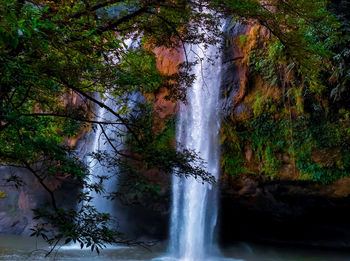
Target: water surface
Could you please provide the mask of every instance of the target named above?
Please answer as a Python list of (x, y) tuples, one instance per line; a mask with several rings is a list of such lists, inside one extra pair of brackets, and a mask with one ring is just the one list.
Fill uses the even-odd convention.
[[(90, 261), (94, 260), (101, 261), (108, 261), (112, 260), (121, 261), (144, 261), (158, 258), (167, 252), (167, 243), (160, 243), (149, 249), (138, 247), (130, 247), (114, 246), (104, 250), (99, 255), (87, 249), (80, 250), (78, 247), (62, 248), (55, 252), (48, 258), (43, 257), (50, 247), (41, 240), (37, 240), (34, 238), (27, 238), (16, 236), (6, 236), (2, 235), (0, 238), (0, 260), (8, 261), (25, 260), (48, 260), (77, 261)], [(263, 246), (254, 244), (238, 243), (228, 248), (220, 249), (226, 261), (240, 260), (251, 261), (350, 261), (350, 252), (334, 251), (330, 251), (315, 249), (289, 247), (269, 246)], [(210, 260), (217, 261), (224, 259), (216, 258)]]

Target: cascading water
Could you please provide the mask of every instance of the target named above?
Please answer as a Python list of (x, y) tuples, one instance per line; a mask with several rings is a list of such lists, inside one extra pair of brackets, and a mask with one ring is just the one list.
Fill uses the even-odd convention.
[[(192, 88), (189, 89), (187, 95), (188, 105), (180, 104), (179, 120), (177, 126), (177, 141), (182, 144), (185, 148), (197, 151), (200, 157), (207, 162), (207, 171), (217, 178), (218, 174), (219, 161), (218, 134), (220, 126), (220, 118), (218, 110), (220, 84), (221, 60), (218, 56), (218, 46), (211, 46), (206, 49), (201, 45), (191, 47), (190, 61), (196, 59), (200, 61), (193, 69), (196, 79)], [(185, 179), (173, 176), (173, 196), (169, 251), (171, 256), (177, 259), (191, 261), (204, 260), (208, 257), (217, 255), (218, 251), (214, 241), (214, 233), (217, 217), (217, 193), (216, 186), (205, 183), (204, 184), (193, 178), (189, 178)]]
[[(116, 149), (121, 151), (123, 149), (123, 145), (125, 141), (125, 135), (127, 134), (127, 130), (125, 126), (121, 124), (113, 125), (117, 120), (115, 116), (104, 108), (99, 107), (96, 112), (96, 121), (104, 122), (112, 124), (98, 126), (95, 132), (91, 134), (92, 136), (92, 141), (89, 147), (89, 153), (96, 153), (100, 152), (112, 155), (114, 154), (113, 150)], [(89, 193), (93, 198), (92, 202), (89, 203), (97, 209), (97, 211), (113, 214), (116, 214), (115, 203), (105, 197), (108, 193), (118, 191), (118, 166), (113, 167), (101, 165), (100, 162), (93, 157), (89, 157), (88, 164), (90, 170), (91, 176), (89, 180), (90, 184), (99, 182), (101, 176), (108, 177), (102, 183), (105, 193), (97, 194), (90, 191)], [(109, 97), (105, 102), (108, 107), (113, 108), (117, 111), (122, 108), (127, 108), (132, 111), (136, 103), (140, 101), (142, 97), (139, 93), (133, 93), (129, 95), (126, 103), (119, 100), (119, 105), (117, 99)], [(118, 158), (118, 155), (114, 156)]]
[[(113, 206), (109, 200), (104, 195), (109, 192), (115, 191), (117, 179), (116, 176), (109, 172), (108, 168), (100, 164), (98, 160), (91, 156), (87, 156), (86, 162), (89, 168), (91, 174), (87, 182), (91, 185), (95, 183), (99, 183), (100, 176), (109, 177), (103, 181), (102, 184), (105, 193), (98, 194), (87, 189), (84, 190), (92, 199), (90, 202), (86, 201), (82, 201), (82, 206), (89, 205), (93, 207), (99, 212), (113, 214)], [(105, 135), (102, 130), (101, 126), (96, 126), (95, 131), (91, 131), (85, 140), (78, 146), (77, 151), (83, 156), (93, 153), (101, 152), (105, 151), (110, 152), (112, 148), (111, 147), (106, 139)], [(114, 116), (103, 108), (96, 105), (95, 120), (101, 122), (113, 122)], [(72, 243), (68, 245), (60, 248), (64, 250), (75, 250), (81, 248), (79, 243)], [(104, 125), (104, 131), (108, 136), (112, 137), (112, 130)], [(108, 107), (112, 105), (112, 99), (108, 99), (107, 102)]]
[[(105, 176), (109, 179), (105, 179), (102, 184), (106, 192), (111, 192), (115, 190), (116, 182), (116, 177), (112, 174), (108, 172), (108, 168), (101, 165), (97, 160), (92, 157), (88, 157), (88, 164), (90, 171), (92, 175), (89, 180), (90, 184), (99, 182), (99, 176)], [(112, 130), (108, 126), (104, 126), (104, 133), (101, 126), (97, 126), (95, 133), (92, 133), (92, 140), (90, 149), (89, 153), (94, 153), (106, 151), (106, 152), (110, 152), (112, 149), (109, 143), (106, 138), (105, 134), (110, 137), (113, 137)], [(98, 212), (103, 212), (112, 214), (112, 206), (111, 201), (104, 197), (104, 193), (98, 194), (90, 192), (90, 194), (93, 198), (90, 204), (96, 208)], [(96, 120), (102, 122), (112, 122), (116, 119), (113, 114), (98, 106), (96, 113)], [(107, 100), (107, 105), (111, 107), (111, 99)]]
[[(102, 165), (93, 157), (88, 157), (88, 166), (92, 175), (89, 181), (90, 184), (99, 182), (100, 176), (103, 176), (107, 177), (102, 184), (106, 193), (98, 194), (92, 192), (88, 193), (94, 198), (90, 204), (96, 208), (100, 212), (105, 212), (113, 215), (113, 203), (104, 196), (111, 192), (116, 191), (117, 185), (117, 174), (112, 172), (118, 172), (118, 169), (111, 169)], [(113, 148), (122, 149), (123, 139), (123, 133), (126, 134), (126, 129), (124, 125), (109, 125), (101, 124), (101, 126), (97, 126), (96, 131), (90, 135), (92, 135), (92, 141), (88, 149), (88, 153), (106, 152), (107, 153), (113, 152)], [(126, 103), (114, 98), (107, 94), (106, 99), (104, 102), (107, 106), (118, 111), (119, 109), (127, 107), (132, 109), (135, 101), (140, 100), (139, 93), (134, 93), (129, 95), (129, 99)], [(96, 112), (96, 121), (112, 123), (116, 121), (116, 117), (109, 111), (97, 105)], [(134, 40), (131, 38), (123, 40), (125, 45), (124, 51), (134, 48), (138, 48), (139, 40), (140, 39)], [(111, 55), (112, 59), (114, 63), (119, 63), (119, 60)], [(113, 142), (113, 147), (109, 144)], [(115, 134), (119, 132), (119, 136)]]

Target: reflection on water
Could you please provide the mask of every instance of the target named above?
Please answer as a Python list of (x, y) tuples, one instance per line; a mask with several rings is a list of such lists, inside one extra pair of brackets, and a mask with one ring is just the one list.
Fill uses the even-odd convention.
[[(115, 260), (132, 261), (138, 260), (143, 261), (155, 259), (156, 260), (161, 260), (163, 259), (157, 259), (161, 254), (166, 252), (166, 243), (158, 244), (151, 249), (147, 249), (140, 247), (122, 247), (116, 246), (103, 250), (100, 255), (93, 253), (88, 249), (82, 250), (75, 246), (67, 247), (61, 247), (57, 252), (53, 252), (49, 258), (45, 258), (45, 255), (50, 249), (43, 241), (32, 238), (25, 238), (17, 236), (0, 236), (0, 260), (8, 261), (25, 260), (48, 260), (77, 261), (88, 261), (92, 260), (103, 261)], [(270, 261), (350, 261), (350, 252), (330, 251), (311, 249), (306, 249), (271, 246), (262, 246), (243, 243), (239, 243), (229, 248), (221, 249), (225, 258), (221, 260)]]

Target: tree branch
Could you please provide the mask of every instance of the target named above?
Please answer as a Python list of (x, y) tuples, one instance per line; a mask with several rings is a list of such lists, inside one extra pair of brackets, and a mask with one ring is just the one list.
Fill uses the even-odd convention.
[(104, 26), (98, 27), (95, 33), (99, 35), (106, 31), (112, 30), (116, 30), (119, 25), (123, 23), (125, 23), (129, 21), (133, 18), (138, 16), (144, 13), (148, 10), (146, 7), (143, 7), (134, 12), (124, 16), (120, 18), (115, 19), (111, 22)]
[(32, 117), (51, 116), (56, 117), (69, 118), (74, 120), (83, 122), (99, 124), (112, 125), (124, 124), (121, 122), (108, 122), (91, 120), (80, 118), (75, 117), (68, 115), (64, 115), (53, 113), (32, 113), (30, 114), (22, 114), (19, 116)]
[(54, 194), (54, 192), (50, 190), (44, 182), (44, 181), (36, 172), (30, 165), (29, 163), (25, 162), (24, 164), (29, 171), (36, 177), (39, 182), (48, 193), (49, 193), (51, 200), (52, 205), (55, 211), (57, 211), (58, 210), (55, 197)]
[(135, 157), (131, 157), (133, 156), (129, 155), (123, 153), (118, 150), (117, 149), (109, 138), (102, 125), (103, 124), (99, 124), (100, 128), (101, 128), (102, 132), (110, 146), (112, 147), (115, 153), (121, 156), (131, 158), (139, 161), (141, 160)]
[(107, 0), (109, 1), (105, 1), (90, 7), (83, 11), (75, 13), (75, 14), (70, 17), (73, 18), (79, 18), (81, 16), (88, 14), (90, 12), (92, 12), (104, 7), (105, 7), (112, 4), (123, 2), (124, 1), (116, 0)]
[(94, 98), (89, 95), (78, 88), (68, 83), (68, 82), (61, 78), (60, 80), (69, 88), (80, 94), (84, 97), (96, 104), (100, 106), (101, 108), (105, 108), (107, 110), (119, 119), (121, 122), (133, 136), (139, 145), (143, 147), (143, 145), (139, 139), (137, 135), (132, 129), (123, 117), (122, 117), (112, 109), (108, 106), (102, 102), (101, 102)]

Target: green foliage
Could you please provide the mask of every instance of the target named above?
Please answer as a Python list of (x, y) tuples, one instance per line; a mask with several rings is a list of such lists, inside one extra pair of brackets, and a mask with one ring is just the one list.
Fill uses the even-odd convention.
[[(61, 208), (56, 211), (51, 211), (47, 208), (36, 209), (34, 212), (35, 216), (34, 219), (41, 219), (50, 220), (51, 224), (60, 228), (59, 232), (52, 235), (46, 227), (40, 224), (31, 229), (33, 231), (31, 236), (37, 237), (41, 237), (53, 246), (46, 256), (50, 255), (60, 241), (64, 239), (64, 244), (68, 244), (71, 242), (78, 243), (81, 248), (85, 247), (97, 252), (106, 247), (106, 242), (110, 243), (127, 244), (129, 245), (138, 244), (138, 242), (125, 239), (123, 234), (116, 229), (117, 225), (116, 221), (107, 213), (99, 213), (93, 206), (85, 204), (77, 210), (66, 210)], [(81, 236), (83, 233), (84, 237)]]
[[(271, 112), (268, 107), (273, 105), (267, 102), (262, 109), (262, 113), (258, 114), (252, 114), (251, 118), (241, 119), (237, 118), (234, 123), (226, 123), (223, 127), (225, 133), (232, 132), (235, 138), (227, 141), (223, 143), (223, 160), (222, 162), (225, 173), (230, 174), (243, 174), (247, 172), (241, 169), (242, 163), (246, 163), (239, 144), (249, 144), (254, 152), (258, 161), (263, 163), (259, 170), (260, 174), (273, 178), (279, 178), (278, 173), (282, 164), (281, 159), (281, 155), (287, 155), (291, 160), (291, 164), (295, 164), (300, 172), (299, 179), (308, 179), (316, 182), (327, 183), (331, 183), (335, 180), (342, 177), (349, 176), (350, 172), (350, 164), (348, 155), (350, 138), (349, 127), (350, 122), (346, 114), (342, 114), (336, 121), (332, 118), (328, 118), (324, 113), (317, 111), (313, 111), (309, 117), (300, 116), (289, 118), (288, 110), (282, 113), (277, 111), (284, 111), (283, 107), (275, 111)], [(229, 158), (236, 166), (236, 172), (232, 171), (233, 167), (227, 164)], [(257, 99), (262, 96), (257, 93)], [(236, 161), (239, 156), (240, 161)]]
[(221, 165), (224, 169), (226, 174), (233, 175), (239, 175), (244, 174), (249, 172), (242, 166), (242, 163), (244, 163), (241, 153), (234, 153), (237, 155), (234, 155), (226, 150), (226, 152), (222, 157), (221, 161)]
[(120, 85), (125, 86), (125, 88), (115, 90), (121, 92), (117, 94), (121, 97), (124, 93), (126, 88), (132, 90), (140, 90), (141, 87), (142, 92), (153, 92), (159, 88), (164, 81), (162, 81), (164, 77), (162, 78), (156, 67), (155, 59), (154, 54), (141, 49), (142, 50), (136, 50), (133, 52), (128, 53), (124, 56), (119, 68), (114, 72), (117, 76), (114, 83)]
[(239, 46), (241, 46), (241, 47), (245, 45), (247, 42), (248, 37), (245, 35), (240, 35), (239, 38)]
[[(230, 0), (216, 2), (217, 6), (221, 5), (230, 10), (236, 19), (253, 19), (268, 30), (271, 35), (258, 49), (254, 49), (249, 53), (250, 76), (260, 76), (270, 87), (257, 86), (255, 90), (248, 90), (250, 98), (246, 101), (251, 110), (246, 117), (235, 116), (223, 126), (223, 133), (234, 132), (235, 139), (223, 143), (223, 163), (227, 163), (229, 159), (237, 165), (238, 173), (244, 173), (240, 167), (247, 164), (241, 151), (230, 150), (231, 143), (240, 144), (251, 147), (260, 166), (255, 166), (255, 171), (267, 176), (277, 178), (282, 164), (290, 164), (295, 169), (294, 178), (299, 174), (299, 179), (309, 179), (317, 182), (330, 183), (339, 178), (349, 175), (349, 163), (347, 154), (349, 143), (349, 120), (346, 114), (349, 102), (347, 89), (349, 55), (348, 48), (349, 38), (349, 22), (347, 14), (339, 7), (322, 0), (318, 1), (303, 0), (299, 1), (271, 1), (268, 6), (258, 1), (249, 1)], [(224, 164), (225, 173), (232, 173), (232, 168)], [(281, 161), (282, 154), (291, 159), (288, 163)]]
[(272, 152), (271, 147), (267, 146), (265, 150), (265, 162), (264, 166), (261, 170), (266, 176), (273, 177), (277, 177), (280, 164), (279, 160), (276, 158), (274, 152)]
[[(327, 1), (321, 0), (316, 1), (310, 0), (273, 1), (266, 5), (258, 1), (226, 0), (228, 1), (217, 1), (216, 5), (230, 10), (236, 19), (242, 20), (242, 18), (251, 19), (255, 19), (258, 23), (267, 28), (273, 37), (270, 42), (266, 42), (268, 46), (266, 50), (256, 50), (251, 55), (251, 64), (253, 68), (267, 78), (274, 85), (279, 74), (282, 66), (296, 66), (302, 81), (312, 91), (320, 94), (324, 91), (325, 85), (321, 79), (323, 74), (331, 68), (332, 58), (333, 56), (343, 60), (342, 56), (334, 56), (333, 47), (337, 44), (348, 40), (348, 36), (341, 33), (341, 28), (342, 24), (327, 9)], [(345, 75), (338, 70), (337, 75), (342, 74), (342, 78), (339, 82), (347, 81)], [(339, 68), (337, 62), (332, 66), (335, 66)]]
[(221, 166), (224, 170), (226, 174), (233, 175), (238, 175), (243, 174), (248, 172), (244, 166), (244, 158), (242, 152), (241, 143), (239, 142), (239, 138), (236, 133), (236, 129), (234, 126), (230, 126), (225, 120), (222, 124), (221, 134), (221, 138), (220, 142), (223, 148), (221, 159)]
[[(286, 66), (285, 47), (281, 43), (278, 38), (271, 41), (267, 41), (268, 45), (267, 50), (263, 49), (259, 50), (259, 49), (254, 50), (249, 54), (249, 58), (250, 66), (253, 72), (256, 72), (264, 77), (265, 80), (272, 86), (276, 85), (278, 77), (279, 70), (282, 66)], [(290, 66), (294, 66), (292, 62)]]
[[(138, 147), (143, 162), (149, 167), (157, 167), (170, 173), (171, 169), (179, 165), (179, 171), (188, 171), (183, 175), (207, 176), (206, 172), (201, 169), (201, 162), (195, 153), (188, 151), (178, 151), (166, 141), (175, 132), (169, 128), (161, 134), (153, 136), (149, 122), (142, 121), (145, 125), (133, 124), (130, 105), (144, 102), (134, 100), (134, 93), (154, 92), (161, 86), (171, 87), (170, 94), (184, 98), (183, 90), (192, 83), (193, 77), (185, 70), (170, 76), (161, 75), (157, 69), (154, 54), (141, 46), (130, 47), (126, 43), (127, 38), (136, 41), (142, 34), (154, 46), (177, 46), (187, 43), (216, 41), (218, 19), (213, 19), (214, 15), (202, 14), (197, 7), (201, 4), (179, 1), (114, 1), (28, 1), (0, 0), (0, 162), (16, 166), (27, 168), (47, 192), (50, 197), (50, 203), (45, 212), (37, 212), (47, 226), (32, 235), (36, 236), (53, 233), (55, 243), (66, 237), (78, 242), (85, 246), (90, 246), (97, 251), (107, 243), (114, 243), (120, 239), (118, 233), (111, 234), (106, 230), (108, 218), (90, 208), (80, 211), (61, 209), (57, 205), (55, 192), (47, 185), (49, 180), (72, 180), (85, 191), (104, 193), (102, 181), (106, 176), (99, 177), (101, 181), (94, 184), (87, 183), (88, 176), (92, 175), (86, 165), (74, 151), (69, 142), (84, 130), (111, 127), (114, 135), (122, 140), (127, 135), (131, 135)], [(108, 165), (113, 170), (124, 165), (132, 155), (124, 153), (117, 145), (111, 156), (102, 151), (92, 154), (95, 159)], [(102, 107), (114, 116), (110, 121), (94, 116), (94, 110)], [(86, 201), (91, 200), (89, 194), (83, 193), (79, 196)], [(114, 137), (109, 137), (108, 142), (116, 144)], [(152, 185), (149, 189), (157, 192), (159, 188)], [(191, 28), (185, 29), (185, 24), (191, 24)], [(77, 226), (80, 221), (85, 227)], [(200, 163), (196, 168), (192, 163)], [(95, 226), (96, 219), (99, 223)]]
[[(67, 141), (84, 129), (111, 126), (114, 136), (126, 141), (134, 153), (121, 150), (113, 138), (107, 139), (114, 150), (112, 156), (102, 150), (92, 154), (94, 158), (112, 168), (127, 168), (130, 173), (137, 173), (138, 169), (125, 163), (138, 161), (147, 169), (156, 168), (166, 173), (187, 176), (191, 175), (204, 181), (214, 182), (213, 177), (203, 170), (204, 163), (195, 152), (180, 148), (176, 151), (174, 141), (174, 124), (171, 120), (159, 131), (154, 130), (154, 115), (149, 105), (142, 102), (138, 105), (139, 111), (135, 114), (128, 104), (138, 104), (131, 94), (152, 92), (163, 86), (170, 87), (170, 97), (185, 99), (184, 91), (193, 81), (188, 62), (184, 63), (181, 72), (170, 76), (161, 75), (157, 70), (154, 54), (142, 47), (129, 48), (126, 44), (126, 39), (136, 39), (142, 35), (147, 43), (154, 47), (160, 46), (173, 47), (183, 46), (187, 43), (216, 43), (220, 34), (218, 12), (202, 12), (203, 4), (241, 19), (255, 19), (275, 36), (268, 44), (267, 52), (253, 51), (250, 58), (252, 69), (266, 78), (271, 85), (280, 84), (282, 79), (278, 78), (281, 68), (293, 69), (296, 80), (284, 94), (294, 106), (303, 97), (315, 92), (318, 96), (309, 98), (315, 108), (326, 109), (320, 101), (325, 94), (337, 100), (346, 93), (348, 78), (348, 51), (345, 40), (339, 32), (340, 23), (326, 10), (326, 1), (297, 0), (287, 1), (273, 1), (272, 11), (256, 0), (194, 1), (97, 1), (28, 1), (0, 0), (0, 162), (27, 168), (50, 195), (50, 205), (36, 214), (49, 226), (35, 228), (32, 236), (42, 236), (54, 244), (65, 238), (65, 243), (73, 241), (97, 251), (106, 244), (118, 242), (126, 243), (118, 232), (109, 230), (111, 217), (88, 206), (80, 211), (59, 208), (56, 203), (55, 193), (46, 184), (48, 179), (71, 179), (88, 191), (104, 192), (102, 182), (106, 177), (100, 177), (100, 182), (89, 184), (86, 179), (92, 175)], [(252, 172), (244, 165), (243, 144), (249, 144), (257, 153), (257, 158), (264, 162), (263, 173), (274, 178), (280, 163), (275, 155), (283, 151), (292, 155), (305, 176), (314, 180), (325, 182), (347, 174), (350, 164), (347, 150), (349, 131), (348, 117), (338, 115), (341, 127), (329, 118), (317, 127), (316, 112), (312, 112), (309, 117), (298, 119), (295, 113), (290, 117), (285, 108), (268, 99), (261, 92), (254, 103), (254, 116), (252, 120), (243, 122), (232, 130), (228, 127), (224, 127), (227, 138), (223, 140), (223, 166), (227, 173), (235, 174)], [(341, 157), (333, 164), (325, 166), (310, 160), (313, 148), (327, 149), (335, 146), (339, 147)], [(94, 110), (100, 106), (115, 117), (107, 123), (104, 118), (93, 117)], [(157, 192), (159, 187), (147, 184), (138, 175), (137, 189)], [(330, 89), (321, 75), (334, 67), (329, 76), (334, 82)], [(89, 193), (82, 192), (79, 200), (91, 202)], [(240, 44), (246, 44), (244, 35), (240, 40)], [(14, 177), (9, 182), (22, 183)], [(302, 112), (302, 104), (298, 103), (298, 110)], [(283, 111), (283, 115), (277, 115), (278, 110)], [(50, 239), (46, 234), (54, 234)], [(345, 35), (346, 29), (340, 28)]]
[(160, 170), (165, 174), (172, 174), (186, 177), (191, 176), (210, 183), (215, 182), (215, 178), (211, 174), (204, 170), (205, 162), (199, 158), (196, 152), (181, 147), (181, 144), (175, 144), (175, 118), (169, 119), (162, 128), (160, 124), (161, 129), (158, 130), (159, 126), (154, 119), (153, 109), (150, 104), (141, 104), (139, 110), (138, 117), (133, 119), (133, 129), (139, 131), (138, 133), (139, 140), (137, 141), (133, 135), (129, 135), (128, 144), (144, 163), (143, 166), (147, 169), (151, 169), (156, 168)]

